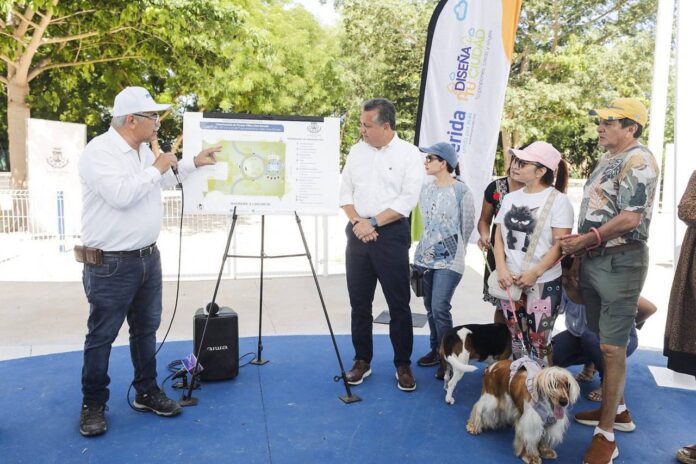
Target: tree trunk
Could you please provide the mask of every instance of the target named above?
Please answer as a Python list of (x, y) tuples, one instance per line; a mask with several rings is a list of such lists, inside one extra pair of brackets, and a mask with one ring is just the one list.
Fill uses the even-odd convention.
[(8, 112), (7, 110), (8, 124), (9, 156), (11, 175), (11, 189), (27, 189), (27, 171), (26, 148), (28, 118), (30, 117), (30, 111), (26, 101), (29, 91), (29, 87), (28, 82), (20, 83), (10, 81), (7, 86), (8, 104)]
[(507, 175), (508, 169), (510, 165), (511, 158), (509, 154), (509, 149), (512, 148), (511, 135), (510, 131), (504, 128), (501, 128), (501, 134), (503, 157), (504, 163), (503, 167), (503, 171), (502, 175)]

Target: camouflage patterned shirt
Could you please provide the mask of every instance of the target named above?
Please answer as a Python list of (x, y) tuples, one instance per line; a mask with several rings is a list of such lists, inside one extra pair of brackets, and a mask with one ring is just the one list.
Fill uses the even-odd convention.
[(648, 234), (658, 181), (659, 169), (654, 157), (647, 147), (639, 144), (613, 156), (607, 153), (603, 156), (585, 184), (578, 220), (578, 233), (588, 233), (592, 227), (598, 228), (620, 214), (622, 210), (641, 213), (642, 219), (637, 228), (607, 242), (606, 247), (618, 246), (633, 241), (647, 242)]

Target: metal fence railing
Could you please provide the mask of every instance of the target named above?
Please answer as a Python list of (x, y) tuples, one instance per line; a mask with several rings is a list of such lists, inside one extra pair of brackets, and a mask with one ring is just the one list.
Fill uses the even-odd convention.
[[(0, 233), (19, 233), (26, 234), (31, 239), (74, 238), (80, 238), (79, 223), (80, 225), (79, 207), (66, 208), (66, 199), (58, 192), (55, 198), (55, 202), (40, 201), (31, 195), (29, 190), (0, 189)], [(221, 229), (229, 228), (231, 219), (229, 215), (199, 214), (184, 214), (183, 219), (184, 233), (188, 234), (217, 231)], [(178, 229), (181, 219), (181, 196), (179, 192), (171, 190), (163, 192), (162, 198), (163, 206), (163, 215), (162, 230)]]
[[(40, 241), (42, 249), (70, 251), (74, 245), (81, 242), (80, 223), (81, 197), (63, 196), (62, 192), (48, 195), (27, 190), (0, 189), (0, 262), (19, 259), (30, 250), (36, 251)], [(217, 272), (232, 220), (230, 214), (183, 214), (184, 253), (182, 275), (194, 277), (209, 277)], [(324, 275), (343, 272), (343, 251), (345, 246), (344, 217), (337, 216), (302, 216), (302, 222), (312, 260), (317, 272)], [(267, 216), (265, 234), (266, 252), (268, 256), (302, 252), (302, 241), (293, 215)], [(162, 249), (174, 250), (179, 244), (178, 236), (182, 209), (182, 193), (174, 189), (162, 192), (163, 213), (162, 230), (158, 242)], [(230, 249), (230, 254), (258, 255), (260, 250), (260, 215), (239, 215)], [(308, 274), (309, 270), (306, 259), (268, 261), (266, 272), (267, 276)], [(250, 276), (258, 273), (258, 264), (255, 260), (230, 259), (225, 276)], [(177, 254), (164, 253), (163, 266), (166, 275), (175, 274), (174, 263), (166, 261)]]
[(29, 190), (17, 190), (5, 189), (0, 191), (0, 233), (25, 232), (34, 235), (39, 235), (32, 227), (32, 221), (30, 220), (29, 205)]

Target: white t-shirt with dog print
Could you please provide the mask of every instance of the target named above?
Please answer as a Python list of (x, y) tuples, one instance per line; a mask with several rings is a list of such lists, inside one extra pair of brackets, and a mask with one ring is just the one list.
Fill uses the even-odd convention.
[[(547, 199), (554, 187), (549, 187), (543, 191), (535, 193), (525, 193), (524, 188), (507, 194), (504, 198), (499, 213), (493, 221), (501, 227), (502, 241), (505, 248), (506, 263), (510, 272), (514, 275), (521, 273), (524, 258), (538, 219), (541, 214)], [(538, 243), (534, 251), (534, 255), (525, 270), (529, 269), (538, 263), (553, 245), (553, 235), (552, 228), (573, 228), (574, 214), (572, 206), (566, 195), (559, 192), (556, 197), (543, 226)], [(547, 271), (537, 280), (538, 284), (556, 279), (561, 276), (561, 265), (558, 263)]]

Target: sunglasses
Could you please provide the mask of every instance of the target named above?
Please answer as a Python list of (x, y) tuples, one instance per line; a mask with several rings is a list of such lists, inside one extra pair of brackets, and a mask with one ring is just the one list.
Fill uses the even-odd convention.
[(426, 162), (429, 163), (435, 161), (444, 161), (443, 159), (435, 155), (427, 155), (425, 158)]
[(539, 168), (544, 167), (544, 166), (538, 163), (530, 161), (523, 160), (515, 156), (513, 156), (511, 160), (511, 164), (516, 165), (521, 168), (524, 168), (529, 165), (534, 165), (534, 166)]

